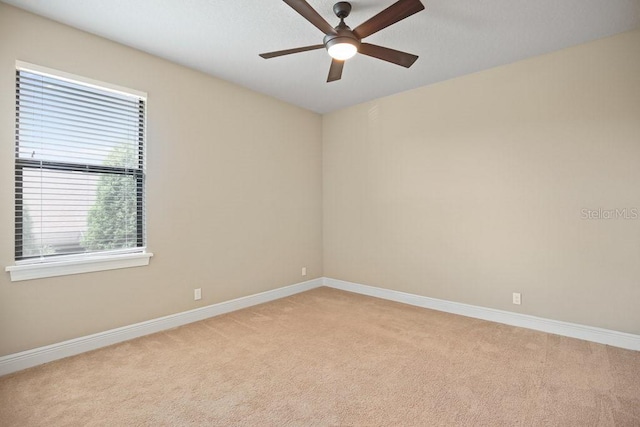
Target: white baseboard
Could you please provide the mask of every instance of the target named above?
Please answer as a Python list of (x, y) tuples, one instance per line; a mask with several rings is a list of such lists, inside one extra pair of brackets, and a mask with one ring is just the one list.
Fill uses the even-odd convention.
[(329, 278), (319, 278), (284, 287), (147, 321), (50, 345), (0, 357), (0, 376), (5, 375), (42, 364), (161, 331), (289, 296), (319, 287), (325, 286), (421, 307), (530, 329), (575, 338), (632, 350), (640, 351), (640, 336), (616, 331), (570, 323), (510, 312), (427, 297)]
[(324, 278), (323, 285), (329, 287), (431, 309), (495, 322), (575, 338), (632, 350), (640, 351), (640, 335), (636, 335), (622, 332), (560, 321), (548, 319), (517, 313), (454, 302), (432, 298), (381, 288), (329, 278)]
[(136, 338), (158, 332), (263, 303), (282, 298), (322, 286), (323, 279), (319, 278), (244, 297), (142, 322), (54, 344), (0, 357), (0, 376), (56, 360)]

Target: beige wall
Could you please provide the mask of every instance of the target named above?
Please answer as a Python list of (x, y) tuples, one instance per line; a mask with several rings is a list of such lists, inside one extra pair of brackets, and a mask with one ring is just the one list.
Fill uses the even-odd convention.
[[(0, 266), (13, 265), (13, 183), (15, 64), (16, 59), (148, 92), (148, 175), (147, 179), (148, 247), (155, 255), (146, 267), (12, 283), (4, 270), (0, 275), (0, 356), (291, 284), (322, 276), (321, 217), (321, 116), (123, 46), (41, 18), (0, 3)], [(202, 287), (203, 300), (193, 302), (193, 288)], [(300, 271), (306, 265), (308, 276), (302, 279)]]
[[(582, 208), (640, 208), (640, 31), (635, 31), (352, 107), (323, 116), (324, 276), (433, 297), (640, 334), (640, 220), (582, 220)], [(511, 292), (522, 292), (522, 306), (511, 305)]]

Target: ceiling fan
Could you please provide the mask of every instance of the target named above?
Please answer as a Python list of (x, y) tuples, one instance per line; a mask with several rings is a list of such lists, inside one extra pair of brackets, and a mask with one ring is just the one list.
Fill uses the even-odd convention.
[(332, 59), (327, 82), (331, 82), (341, 79), (344, 61), (359, 53), (399, 65), (408, 68), (417, 60), (418, 56), (388, 48), (363, 42), (363, 39), (424, 9), (424, 5), (418, 0), (400, 0), (358, 26), (353, 30), (343, 22), (351, 10), (351, 4), (343, 1), (336, 3), (333, 7), (333, 11), (340, 20), (339, 24), (334, 28), (304, 0), (282, 0), (325, 34), (322, 44), (308, 46), (259, 54), (265, 59), (313, 50), (326, 48)]

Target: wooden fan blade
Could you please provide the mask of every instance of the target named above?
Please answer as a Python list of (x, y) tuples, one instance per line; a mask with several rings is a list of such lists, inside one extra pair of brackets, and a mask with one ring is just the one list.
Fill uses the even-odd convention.
[(323, 44), (315, 45), (296, 48), (284, 50), (265, 53), (259, 54), (259, 56), (265, 59), (286, 55), (302, 52), (324, 48)]
[(388, 48), (367, 43), (361, 43), (360, 47), (357, 51), (362, 54), (373, 57), (389, 62), (408, 68), (418, 59), (418, 56)]
[(328, 76), (327, 81), (328, 82), (336, 81), (341, 79), (342, 72), (344, 64), (344, 61), (336, 60), (337, 59), (332, 59), (332, 60)]
[(304, 0), (282, 0), (325, 34), (337, 34), (336, 30), (314, 9)]
[(360, 39), (367, 37), (414, 14), (424, 9), (424, 5), (418, 0), (399, 0), (391, 6), (374, 16), (357, 27), (352, 32)]

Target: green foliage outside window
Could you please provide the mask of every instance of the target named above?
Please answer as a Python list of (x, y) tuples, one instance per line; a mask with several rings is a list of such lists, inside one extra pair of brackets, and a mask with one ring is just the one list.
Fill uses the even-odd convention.
[[(135, 247), (137, 242), (137, 201), (136, 180), (133, 175), (115, 174), (102, 174), (99, 179), (97, 187), (96, 200), (88, 215), (88, 229), (82, 239), (82, 246), (87, 250), (108, 250)], [(135, 147), (127, 144), (113, 149), (104, 162), (104, 166), (136, 168), (137, 157)]]

